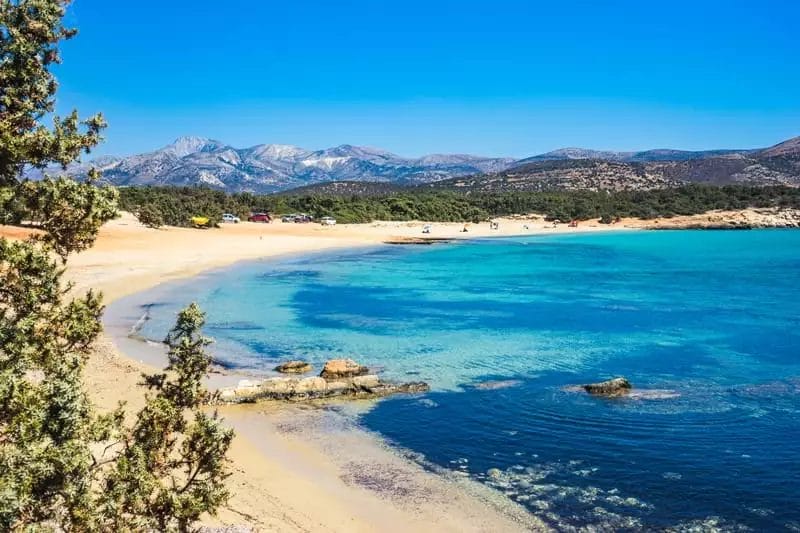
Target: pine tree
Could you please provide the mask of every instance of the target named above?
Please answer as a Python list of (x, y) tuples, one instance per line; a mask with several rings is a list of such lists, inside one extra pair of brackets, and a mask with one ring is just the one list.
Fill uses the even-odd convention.
[(130, 427), (125, 427), (123, 407), (104, 415), (97, 415), (84, 388), (83, 370), (101, 328), (102, 302), (98, 293), (73, 296), (74, 287), (61, 281), (69, 254), (91, 247), (102, 224), (117, 215), (117, 191), (97, 184), (98, 173), (92, 170), (81, 183), (63, 176), (32, 183), (22, 178), (26, 166), (42, 168), (55, 164), (64, 167), (98, 144), (104, 124), (101, 114), (80, 122), (77, 111), (64, 118), (54, 117), (51, 129), (40, 122), (53, 112), (57, 85), (49, 68), (60, 61), (57, 45), (77, 33), (62, 23), (68, 0), (0, 0), (0, 211), (9, 222), (28, 221), (42, 231), (22, 242), (0, 238), (0, 531), (40, 529), (83, 531), (150, 529), (187, 531), (203, 512), (214, 512), (225, 500), (226, 454), (233, 434), (200, 408), (206, 394), (200, 383), (210, 362), (204, 350), (208, 341), (199, 335), (204, 316), (195, 305), (182, 312), (171, 339), (170, 364), (165, 374), (147, 377), (146, 384), (156, 391)]
[[(111, 518), (109, 525), (116, 529), (123, 528), (185, 531), (205, 511), (216, 508), (228, 498), (223, 479), (227, 477), (224, 457), (233, 436), (232, 431), (223, 429), (215, 415), (210, 416), (197, 409), (209, 398), (200, 381), (207, 373), (211, 360), (204, 348), (211, 342), (199, 333), (206, 318), (195, 303), (179, 313), (177, 322), (166, 340), (170, 346), (169, 363), (165, 373), (145, 376), (145, 384), (156, 391), (139, 414), (133, 427), (123, 440), (124, 448), (113, 470), (105, 479), (106, 488), (103, 499), (105, 514)], [(193, 420), (188, 420), (183, 414), (189, 411), (193, 412)]]

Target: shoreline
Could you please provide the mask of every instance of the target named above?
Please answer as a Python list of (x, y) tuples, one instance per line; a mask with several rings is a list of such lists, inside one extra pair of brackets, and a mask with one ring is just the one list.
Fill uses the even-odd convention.
[[(228, 507), (203, 522), (211, 526), (246, 524), (255, 530), (298, 531), (512, 531), (547, 530), (543, 523), (521, 506), (476, 481), (442, 476), (407, 458), (364, 429), (342, 422), (347, 417), (328, 408), (258, 404), (251, 406), (218, 406), (221, 416), (238, 433), (228, 457), (232, 460), (231, 497)], [(150, 235), (147, 244), (154, 245), (170, 233), (205, 241), (210, 233), (179, 229), (147, 230), (126, 216), (100, 234), (97, 248), (74, 258), (67, 273), (81, 291), (90, 285), (105, 292), (105, 301), (111, 313), (104, 316), (106, 328), (119, 301), (178, 283), (190, 284), (219, 270), (253, 262), (293, 261), (299, 257), (314, 257), (383, 247), (392, 232), (417, 233), (417, 224), (395, 223), (373, 226), (367, 234), (321, 239), (306, 236), (319, 228), (309, 227), (288, 246), (255, 251), (243, 250), (232, 253), (228, 242), (220, 242), (226, 253), (213, 254), (196, 263), (196, 256), (145, 267), (133, 257), (128, 267), (119, 268), (119, 255), (113, 258), (113, 265), (104, 264), (116, 232)], [(141, 405), (144, 390), (137, 386), (141, 372), (152, 372), (163, 364), (164, 350), (160, 347), (160, 358), (137, 359), (145, 342), (129, 338), (131, 324), (116, 324), (124, 329), (104, 333), (87, 367), (86, 384), (100, 409), (110, 409), (120, 400), (127, 401), (129, 413)], [(235, 370), (226, 375), (212, 374), (210, 387), (244, 377)], [(508, 231), (499, 234), (468, 235), (470, 239), (492, 236), (518, 236)], [(259, 235), (259, 242), (277, 243), (278, 236)], [(272, 229), (248, 226), (246, 234)], [(208, 240), (225, 241), (221, 231)], [(287, 431), (287, 417), (291, 418), (292, 429)], [(159, 253), (149, 247), (147, 257)], [(359, 402), (360, 409), (372, 402)], [(331, 433), (330, 425), (340, 428)]]
[[(511, 531), (547, 528), (519, 506), (501, 510), (477, 482), (447, 480), (381, 445), (375, 436), (356, 428), (337, 433), (339, 448), (331, 442), (321, 446), (317, 434), (300, 431), (299, 427), (331, 424), (318, 417), (327, 411), (281, 407), (271, 410), (260, 404), (255, 406), (225, 407), (220, 411), (238, 435), (229, 453), (233, 474), (229, 480), (232, 497), (228, 508), (204, 522), (210, 525), (248, 524), (256, 530), (297, 531), (389, 531), (396, 530)], [(182, 280), (191, 280), (241, 262), (287, 260), (300, 256), (386, 246), (388, 240), (419, 239), (422, 222), (380, 222), (368, 225), (344, 225), (331, 228), (297, 224), (242, 224), (208, 232), (179, 228), (156, 230), (144, 228), (130, 215), (126, 214), (103, 227), (95, 247), (70, 259), (67, 276), (81, 292), (91, 287), (103, 291), (107, 306), (129, 296)], [(127, 402), (129, 414), (141, 407), (144, 391), (138, 384), (142, 372), (152, 372), (160, 367), (158, 360), (144, 361), (131, 356), (132, 347), (120, 346), (111, 331), (102, 335), (86, 368), (86, 386), (100, 411), (114, 408), (120, 400)], [(627, 220), (613, 226), (584, 222), (580, 228), (554, 227), (539, 218), (500, 219), (500, 231), (472, 225), (469, 234), (461, 234), (462, 224), (435, 224), (433, 237), (454, 240), (649, 229), (656, 223)], [(728, 216), (739, 221), (736, 213), (729, 215), (710, 214), (669, 220), (670, 229), (682, 229), (678, 224), (718, 224)], [(408, 481), (409, 487), (396, 488), (405, 498), (375, 490), (374, 482), (387, 483), (387, 475)], [(348, 474), (347, 465), (353, 463), (377, 467), (374, 476), (366, 480)], [(0, 234), (18, 238), (27, 232), (0, 226)], [(296, 416), (288, 432), (285, 416)], [(369, 456), (369, 464), (358, 460)], [(477, 497), (470, 490), (480, 490)]]

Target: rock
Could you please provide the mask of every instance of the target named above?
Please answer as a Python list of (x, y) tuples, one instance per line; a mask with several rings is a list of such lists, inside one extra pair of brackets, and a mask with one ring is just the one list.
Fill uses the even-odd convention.
[(470, 386), (476, 389), (483, 390), (493, 390), (514, 387), (520, 385), (522, 382), (519, 380), (510, 379), (508, 380), (493, 380), (476, 383)]
[(630, 383), (625, 377), (620, 377), (602, 382), (583, 385), (583, 389), (590, 394), (608, 396), (618, 396), (626, 394), (633, 388)]
[(330, 381), (324, 380), (326, 381), (327, 391), (332, 395), (341, 394), (345, 394), (349, 391), (351, 387), (351, 383), (346, 380), (342, 380)]
[(378, 386), (381, 383), (377, 375), (366, 375), (364, 376), (359, 376), (352, 378), (352, 383), (354, 386), (366, 389), (371, 389)]
[(294, 389), (296, 384), (299, 380), (295, 378), (285, 378), (279, 377), (266, 379), (261, 383), (256, 394), (261, 395), (266, 395), (274, 397), (288, 396)]
[(429, 386), (423, 382), (399, 383), (390, 383), (382, 382), (376, 374), (335, 380), (329, 380), (319, 377), (296, 378), (292, 377), (278, 377), (266, 379), (258, 383), (249, 384), (245, 387), (240, 386), (221, 390), (218, 396), (219, 401), (233, 403), (250, 402), (260, 399), (270, 400), (301, 401), (332, 398), (374, 398), (401, 393), (417, 393), (429, 391)]
[(402, 383), (398, 384), (382, 382), (368, 390), (369, 394), (373, 396), (384, 396), (401, 393), (409, 394), (426, 392), (430, 390), (429, 384), (422, 382), (418, 382)]
[(294, 360), (279, 364), (274, 370), (281, 373), (285, 373), (300, 374), (308, 372), (312, 370), (312, 365), (304, 361)]
[(360, 365), (351, 359), (334, 359), (326, 362), (324, 367), (319, 376), (326, 379), (335, 379), (366, 375), (369, 371), (367, 367)]
[[(301, 401), (334, 398), (375, 398), (400, 393), (417, 393), (429, 391), (428, 383), (421, 382), (399, 383), (385, 383), (376, 375), (367, 374), (368, 368), (350, 359), (335, 359), (326, 363), (319, 377), (272, 377), (257, 382), (246, 380), (240, 381), (237, 387), (222, 389), (217, 396), (219, 401), (236, 403), (241, 402), (250, 402), (260, 399), (272, 400)], [(275, 369), (288, 368), (290, 372), (297, 372), (305, 365), (311, 368), (307, 363), (300, 361), (291, 361), (282, 365)]]
[(308, 377), (300, 380), (295, 384), (292, 390), (292, 393), (297, 394), (315, 394), (327, 391), (328, 386), (327, 382), (323, 378), (317, 377)]

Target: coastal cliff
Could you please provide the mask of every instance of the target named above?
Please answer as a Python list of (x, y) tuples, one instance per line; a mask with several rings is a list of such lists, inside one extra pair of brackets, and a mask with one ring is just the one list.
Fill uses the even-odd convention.
[(713, 211), (701, 214), (658, 219), (647, 221), (641, 221), (641, 227), (645, 229), (747, 229), (770, 228), (800, 228), (800, 210), (785, 208), (764, 208), (762, 209), (746, 209), (735, 211)]

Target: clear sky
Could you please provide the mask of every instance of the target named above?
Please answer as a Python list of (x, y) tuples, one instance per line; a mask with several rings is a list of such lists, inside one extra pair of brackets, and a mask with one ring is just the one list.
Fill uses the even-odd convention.
[(134, 1), (74, 0), (67, 21), (81, 30), (78, 36), (64, 46), (64, 64), (56, 71), (61, 83), (60, 111), (78, 107), (83, 115), (103, 110), (110, 124), (105, 145), (96, 153), (126, 154), (154, 149), (181, 135), (207, 136), (241, 147), (262, 143), (287, 143), (314, 149), (346, 143), (381, 147), (409, 157), (437, 151), (523, 157), (566, 146), (625, 150), (665, 147), (687, 149), (760, 147), (800, 134), (800, 2), (796, 0), (591, 1), (309, 0), (140, 0)]

